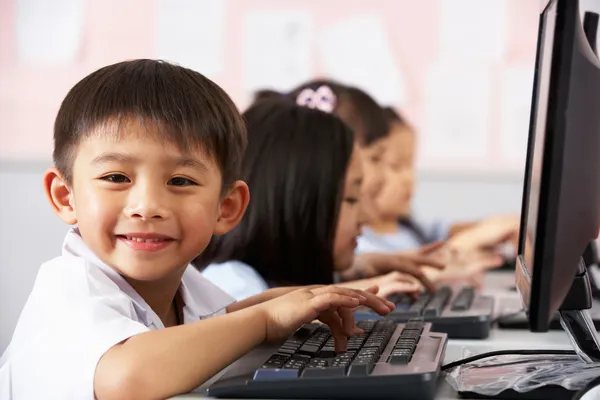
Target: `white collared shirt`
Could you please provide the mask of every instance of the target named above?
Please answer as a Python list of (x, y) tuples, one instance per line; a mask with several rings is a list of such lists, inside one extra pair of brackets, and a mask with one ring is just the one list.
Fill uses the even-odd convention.
[(209, 264), (202, 272), (203, 276), (217, 286), (239, 301), (258, 294), (270, 288), (269, 285), (255, 269), (249, 265), (240, 261), (233, 260), (225, 262)]
[[(42, 264), (31, 293), (20, 317), (10, 345), (0, 359), (0, 399), (94, 399), (93, 379), (97, 362), (108, 349), (134, 335), (164, 327), (162, 321), (134, 289), (118, 273), (98, 259), (86, 245), (76, 229), (71, 229), (64, 242), (62, 256)], [(185, 324), (225, 313), (225, 308), (235, 300), (202, 276), (191, 264), (184, 273), (179, 290), (184, 303), (183, 314)]]

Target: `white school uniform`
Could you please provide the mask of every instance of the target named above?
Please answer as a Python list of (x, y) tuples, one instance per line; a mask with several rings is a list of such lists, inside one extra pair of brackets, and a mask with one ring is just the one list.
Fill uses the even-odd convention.
[(240, 261), (229, 261), (221, 263), (214, 263), (209, 265), (202, 271), (202, 275), (237, 300), (240, 301), (269, 289), (269, 285), (255, 269), (249, 265)]
[[(93, 380), (96, 366), (99, 360), (108, 349), (134, 335), (165, 327), (159, 317), (126, 281), (123, 277), (101, 261), (86, 245), (76, 229), (71, 229), (65, 239), (61, 256), (42, 264), (31, 293), (20, 317), (10, 345), (0, 359), (0, 399), (94, 399)], [(225, 308), (235, 300), (203, 277), (191, 264), (185, 271), (179, 290), (184, 304), (183, 311), (184, 323), (188, 324), (208, 317), (226, 313)]]

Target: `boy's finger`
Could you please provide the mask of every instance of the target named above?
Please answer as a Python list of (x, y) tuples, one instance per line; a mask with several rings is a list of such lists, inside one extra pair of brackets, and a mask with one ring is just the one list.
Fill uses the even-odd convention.
[(348, 339), (346, 334), (344, 333), (342, 325), (342, 319), (337, 312), (333, 311), (328, 311), (323, 313), (319, 316), (319, 320), (329, 326), (331, 331), (331, 335), (333, 336), (335, 345), (335, 350), (337, 353), (346, 351)]
[(361, 300), (356, 297), (351, 297), (334, 293), (328, 292), (330, 293), (323, 293), (315, 295), (309, 302), (311, 308), (320, 313), (331, 308), (337, 308), (342, 307), (355, 308), (361, 304)]
[(341, 319), (343, 333), (347, 336), (353, 336), (354, 332), (355, 325), (354, 314), (351, 309), (346, 308), (342, 307), (337, 310), (337, 312)]
[(377, 294), (379, 290), (379, 286), (378, 285), (374, 285), (364, 290), (365, 292), (373, 294)]
[(377, 313), (381, 315), (385, 315), (392, 311), (395, 307), (394, 303), (386, 300), (374, 294), (368, 292), (364, 292), (366, 299), (366, 301), (360, 303), (370, 308)]
[(347, 288), (337, 286), (329, 285), (331, 286), (326, 286), (318, 288), (311, 290), (315, 295), (319, 294), (334, 293), (341, 295), (359, 299), (362, 299), (363, 296), (355, 290)]

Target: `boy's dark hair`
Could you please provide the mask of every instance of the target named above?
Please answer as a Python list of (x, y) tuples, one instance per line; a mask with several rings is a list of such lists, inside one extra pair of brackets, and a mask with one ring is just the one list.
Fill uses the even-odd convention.
[(327, 79), (315, 79), (301, 85), (292, 91), (289, 96), (294, 100), (300, 92), (307, 88), (315, 90), (324, 85), (329, 86), (337, 97), (337, 103), (333, 113), (345, 122), (353, 131), (361, 145), (368, 146), (377, 140), (387, 136), (389, 127), (381, 108), (368, 94), (358, 88), (347, 86), (335, 81)]
[(299, 106), (290, 101), (274, 100), (264, 100), (250, 107), (244, 114), (248, 130), (249, 143), (242, 165), (242, 178), (250, 187), (251, 201), (244, 217), (238, 226), (224, 236), (214, 236), (207, 249), (194, 262), (200, 269), (208, 264), (234, 260), (241, 261), (253, 267), (271, 285), (277, 286), (284, 285), (329, 284), (333, 282), (333, 246), (347, 169), (352, 155), (354, 138), (351, 130), (337, 117), (317, 110)]
[(221, 171), (224, 187), (238, 178), (241, 157), (245, 148), (246, 138), (244, 123), (232, 100), (219, 86), (199, 73), (189, 69), (158, 60), (141, 59), (117, 63), (101, 68), (79, 81), (69, 92), (61, 104), (54, 126), (54, 163), (68, 182), (72, 181), (72, 169), (77, 147), (81, 140), (95, 133), (98, 128), (114, 129), (110, 134), (118, 135), (120, 126), (132, 120), (138, 121), (148, 127), (148, 134), (173, 143), (184, 151), (198, 146), (214, 159)]

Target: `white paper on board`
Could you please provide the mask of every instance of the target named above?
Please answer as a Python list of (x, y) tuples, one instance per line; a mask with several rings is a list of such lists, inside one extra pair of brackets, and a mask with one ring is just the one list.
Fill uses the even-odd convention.
[(423, 133), (421, 141), (421, 152), (425, 160), (437, 165), (439, 160), (444, 160), (452, 163), (449, 168), (469, 164), (469, 159), (484, 159), (488, 155), (490, 131), (489, 116), (490, 116), (491, 86), (489, 68), (473, 65), (437, 65), (431, 67), (428, 72), (425, 88), (425, 101), (423, 127)]
[(84, 5), (83, 0), (62, 0), (58, 1), (38, 0), (17, 0), (16, 8), (17, 55), (19, 63), (41, 66), (60, 66), (69, 65), (76, 61), (82, 44), (82, 40), (84, 20)]
[(439, 57), (444, 60), (472, 61), (477, 62), (485, 61), (494, 62), (500, 61), (504, 57), (508, 36), (507, 6), (508, 0), (440, 0), (440, 20), (438, 33), (440, 46)]
[(156, 47), (157, 57), (183, 66), (192, 69), (210, 77), (222, 72), (224, 62), (224, 57), (226, 25), (227, 0), (156, 0)]
[(309, 13), (301, 11), (270, 11), (266, 10), (249, 12), (245, 15), (243, 27), (243, 79), (244, 89), (249, 93), (262, 89), (271, 89), (283, 91), (287, 91), (305, 81), (314, 77), (312, 52), (313, 36), (313, 20)]
[(334, 79), (360, 88), (366, 91), (382, 104), (397, 105), (405, 105), (407, 98), (407, 92), (404, 77), (394, 57), (393, 47), (384, 22), (378, 14), (366, 14), (352, 17), (335, 23), (325, 29), (319, 40), (325, 75)]
[(532, 96), (534, 72), (534, 67), (515, 67), (505, 70), (502, 79), (501, 102), (501, 115), (500, 142), (502, 159), (508, 162), (524, 168), (526, 158)]

